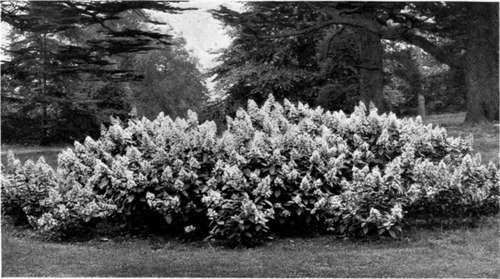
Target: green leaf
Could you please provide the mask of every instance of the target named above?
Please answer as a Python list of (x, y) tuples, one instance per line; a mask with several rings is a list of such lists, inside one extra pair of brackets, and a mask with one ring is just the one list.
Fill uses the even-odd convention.
[(340, 233), (344, 233), (346, 229), (346, 226), (342, 224), (342, 225), (339, 226), (339, 229)]
[(171, 224), (173, 220), (171, 215), (169, 214), (164, 217), (164, 218), (167, 223), (167, 224)]
[(243, 170), (243, 171), (246, 176), (249, 177), (250, 177), (251, 173), (250, 169), (246, 168)]
[(269, 168), (269, 173), (272, 175), (274, 175), (276, 171), (276, 169), (274, 165)]
[(281, 192), (280, 190), (276, 190), (275, 192), (274, 190), (274, 195), (276, 198), (280, 196)]

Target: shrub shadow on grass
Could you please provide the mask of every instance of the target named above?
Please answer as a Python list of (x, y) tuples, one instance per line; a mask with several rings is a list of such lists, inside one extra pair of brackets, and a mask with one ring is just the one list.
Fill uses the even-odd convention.
[(464, 227), (446, 230), (414, 228), (409, 231), (407, 238), (396, 241), (392, 240), (361, 241), (342, 240), (327, 236), (308, 238), (278, 238), (274, 241), (257, 248), (228, 249), (203, 242), (184, 243), (166, 240), (160, 247), (152, 247), (150, 239), (132, 238), (123, 239), (115, 238), (105, 242), (73, 243), (59, 244), (30, 239), (15, 237), (8, 231), (2, 235), (3, 276), (122, 276), (159, 277), (181, 276), (240, 277), (497, 277), (498, 244), (498, 215), (483, 220), (477, 228)]

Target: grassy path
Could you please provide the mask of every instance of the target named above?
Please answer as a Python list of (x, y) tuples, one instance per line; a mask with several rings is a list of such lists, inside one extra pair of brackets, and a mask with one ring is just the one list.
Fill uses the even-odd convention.
[(305, 239), (279, 239), (264, 246), (250, 249), (228, 249), (221, 247), (212, 247), (204, 243), (184, 244), (177, 241), (165, 241), (154, 243), (149, 240), (136, 240), (99, 242), (95, 241), (66, 244), (51, 243), (16, 237), (4, 230), (2, 237), (2, 276), (137, 276), (142, 277), (157, 276), (166, 277), (173, 276), (276, 277), (451, 277), (499, 277), (498, 222), (491, 217), (486, 223), (477, 228), (465, 228), (443, 231), (422, 229), (409, 233), (409, 239), (398, 241), (356, 242), (338, 240), (328, 237), (320, 237)]

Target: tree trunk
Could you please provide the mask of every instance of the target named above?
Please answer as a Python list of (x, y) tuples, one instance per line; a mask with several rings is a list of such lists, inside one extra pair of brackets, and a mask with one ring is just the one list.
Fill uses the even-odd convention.
[[(41, 48), (42, 56), (42, 95), (41, 100), (46, 100), (47, 96), (47, 54), (48, 50), (47, 45), (47, 33), (42, 34), (42, 44)], [(42, 106), (41, 127), (42, 131), (42, 135), (40, 139), (40, 144), (42, 144), (47, 140), (48, 136), (48, 116), (47, 109), (48, 103), (43, 101)]]
[(426, 115), (425, 100), (425, 96), (421, 94), (419, 94), (417, 95), (418, 101), (418, 114), (423, 118), (421, 119), (425, 119)]
[(367, 106), (371, 102), (381, 111), (385, 111), (385, 104), (383, 94), (383, 66), (382, 62), (383, 52), (383, 48), (380, 35), (374, 33), (360, 28), (360, 46), (359, 50), (360, 54), (359, 76), (360, 94), (361, 99)]
[(498, 120), (499, 114), (499, 101), (498, 46), (498, 4), (494, 3), (471, 3), (469, 8), (473, 22), (468, 30), (468, 39), (467, 48), (465, 56), (465, 79), (467, 94), (467, 113), (466, 122), (480, 122), (485, 121)]
[(422, 53), (415, 49), (409, 49), (406, 53), (406, 55), (401, 57), (403, 59), (399, 62), (403, 62), (406, 66), (404, 70), (408, 79), (409, 84), (413, 93), (417, 100), (417, 111), (423, 120), (426, 116), (425, 100), (425, 96), (423, 90), (423, 78), (421, 72), (421, 65), (423, 65), (422, 57)]

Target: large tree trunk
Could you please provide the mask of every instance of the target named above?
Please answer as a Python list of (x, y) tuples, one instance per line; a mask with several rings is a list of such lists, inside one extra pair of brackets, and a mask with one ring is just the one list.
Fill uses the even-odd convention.
[(465, 57), (465, 76), (467, 92), (467, 113), (466, 122), (478, 122), (490, 120), (497, 120), (499, 117), (499, 102), (498, 45), (498, 3), (471, 3), (469, 8), (473, 22), (468, 29), (468, 42)]
[[(47, 55), (48, 50), (47, 45), (47, 33), (44, 33), (41, 38), (41, 53), (42, 59), (41, 64), (42, 62), (41, 69), (41, 95), (40, 100), (45, 100), (47, 97), (47, 66), (48, 62)], [(48, 136), (48, 111), (47, 113), (48, 107), (48, 102), (41, 102), (42, 109), (41, 122), (41, 136), (39, 140), (39, 144), (43, 145), (46, 140), (47, 140)]]
[(383, 65), (382, 61), (383, 55), (383, 48), (380, 35), (374, 33), (361, 28), (359, 29), (360, 39), (360, 46), (359, 50), (360, 54), (360, 59), (359, 72), (360, 96), (362, 101), (367, 105), (371, 102), (381, 111), (386, 110), (383, 94)]
[(417, 102), (417, 110), (418, 114), (424, 119), (426, 116), (425, 100), (425, 96), (423, 90), (423, 80), (420, 68), (423, 64), (422, 57), (422, 53), (415, 49), (409, 49), (406, 56), (401, 57), (400, 63), (403, 62), (406, 66), (404, 70), (408, 79), (409, 84), (414, 96), (416, 96)]

